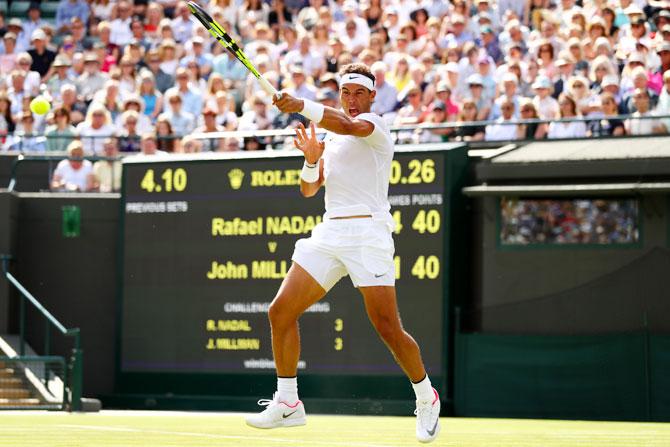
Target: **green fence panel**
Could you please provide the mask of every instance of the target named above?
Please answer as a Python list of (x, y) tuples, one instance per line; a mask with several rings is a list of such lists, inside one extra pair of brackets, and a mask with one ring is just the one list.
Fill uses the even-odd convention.
[(651, 412), (652, 420), (657, 421), (670, 421), (670, 335), (652, 335), (650, 338), (650, 380)]
[(601, 335), (595, 336), (535, 336), (459, 334), (456, 339), (455, 409), (456, 415), (486, 417), (516, 417), (611, 420), (646, 420), (650, 417), (645, 359), (646, 351), (646, 337), (640, 334)]

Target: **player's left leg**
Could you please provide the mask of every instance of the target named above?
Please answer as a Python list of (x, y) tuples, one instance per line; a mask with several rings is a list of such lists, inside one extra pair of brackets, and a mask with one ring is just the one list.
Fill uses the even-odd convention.
[(371, 286), (369, 287), (358, 287), (364, 298), (366, 309), (369, 319), (384, 342), (388, 347), (401, 367), (412, 382), (416, 394), (417, 418), (416, 429), (417, 439), (422, 442), (431, 442), (436, 438), (440, 428), (439, 422), (440, 402), (437, 392), (432, 386), (425, 370), (418, 345), (411, 335), (406, 332), (402, 326), (397, 306), (395, 286)]

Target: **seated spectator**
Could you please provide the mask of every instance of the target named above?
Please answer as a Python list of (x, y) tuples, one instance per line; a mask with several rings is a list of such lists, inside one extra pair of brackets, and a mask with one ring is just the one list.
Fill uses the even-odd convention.
[(514, 105), (513, 117), (517, 118), (519, 114), (519, 105), (520, 97), (518, 93), (518, 78), (512, 73), (507, 73), (502, 76), (502, 82), (501, 80), (502, 87), (500, 95), (494, 102), (489, 117), (490, 120), (496, 120), (502, 115), (502, 111), (501, 107), (504, 102), (511, 100)]
[(70, 112), (61, 106), (53, 111), (54, 124), (47, 127), (45, 134), (47, 141), (47, 149), (50, 151), (65, 151), (76, 135), (76, 131), (70, 120)]
[(192, 132), (195, 127), (195, 119), (193, 114), (182, 110), (182, 99), (178, 92), (173, 91), (173, 92), (166, 93), (168, 107), (168, 111), (163, 113), (170, 123), (174, 134), (180, 137)]
[[(204, 103), (202, 94), (196, 89), (189, 84), (189, 75), (187, 69), (183, 67), (179, 67), (176, 72), (176, 85), (166, 91), (165, 96), (170, 98), (170, 95), (178, 95), (181, 99), (182, 104), (180, 108), (184, 113), (188, 113), (194, 117), (200, 116)], [(164, 112), (168, 111), (169, 106), (167, 103), (164, 107)]]
[[(663, 74), (663, 87), (659, 96), (659, 101), (656, 110), (656, 114), (661, 115), (669, 116), (669, 117), (663, 118), (662, 121), (666, 128), (670, 131), (670, 69)], [(670, 25), (665, 25), (669, 27)]]
[[(586, 136), (586, 125), (584, 121), (559, 122), (553, 121), (549, 124), (548, 134), (547, 137), (550, 139), (565, 138), (582, 138)], [(568, 95), (564, 93), (559, 96), (560, 117), (563, 119), (577, 118), (578, 116), (576, 102)]]
[(60, 90), (63, 85), (68, 84), (73, 84), (75, 79), (69, 75), (69, 68), (71, 67), (71, 63), (67, 56), (61, 55), (57, 55), (52, 65), (53, 68), (51, 72), (52, 74), (46, 82), (47, 90), (52, 98), (56, 101), (60, 100)]
[(216, 118), (217, 124), (222, 126), (227, 130), (236, 130), (238, 126), (238, 118), (235, 112), (235, 103), (231, 94), (224, 91), (217, 91), (215, 97), (215, 103), (217, 111), (217, 116)]
[(16, 60), (17, 56), (16, 45), (17, 37), (15, 33), (11, 32), (6, 32), (3, 37), (4, 51), (0, 52), (0, 75), (4, 77), (8, 76), (16, 67), (17, 69)]
[(179, 137), (174, 132), (169, 119), (165, 114), (160, 114), (156, 122), (156, 128), (157, 146), (159, 150), (169, 153), (179, 152)]
[(86, 153), (94, 155), (102, 154), (103, 150), (103, 144), (104, 138), (113, 136), (116, 130), (111, 121), (110, 114), (102, 104), (94, 103), (89, 107), (85, 120), (76, 126), (76, 131), (81, 138), (81, 142)]
[(536, 94), (532, 100), (535, 109), (541, 119), (551, 120), (556, 119), (560, 116), (560, 109), (558, 103), (558, 101), (551, 96), (552, 84), (550, 79), (545, 76), (538, 76), (532, 86), (532, 87)]
[[(452, 129), (448, 128), (423, 129), (417, 128), (415, 132), (415, 137), (413, 140), (415, 144), (424, 143), (431, 143), (447, 141), (448, 134), (451, 133)], [(430, 108), (431, 110), (428, 114), (424, 123), (428, 125), (434, 125), (445, 124), (447, 121), (447, 107), (445, 103), (439, 100), (433, 102)]]
[(123, 127), (123, 122), (121, 116), (124, 113), (128, 111), (133, 111), (138, 114), (137, 121), (137, 133), (140, 135), (154, 130), (154, 126), (148, 116), (143, 113), (144, 103), (141, 97), (135, 93), (131, 93), (125, 99), (121, 107), (121, 115), (119, 115), (115, 121), (115, 127), (119, 128)]
[(84, 73), (77, 78), (76, 83), (78, 94), (87, 102), (92, 100), (94, 96), (98, 91), (102, 90), (109, 77), (99, 69), (101, 65), (97, 55), (94, 53), (88, 53), (84, 58)]
[(46, 138), (37, 134), (34, 128), (35, 119), (30, 111), (21, 112), (19, 123), (22, 129), (14, 132), (14, 134), (7, 138), (5, 142), (4, 149), (9, 151), (32, 152), (46, 152)]
[(157, 120), (156, 119), (163, 109), (163, 96), (156, 87), (155, 79), (152, 73), (147, 71), (143, 71), (140, 76), (140, 83), (138, 92), (141, 98), (144, 102), (144, 109), (143, 114), (147, 116), (152, 124)]
[[(524, 140), (540, 140), (546, 137), (548, 129), (547, 123), (522, 123), (517, 126), (517, 139)], [(520, 119), (527, 120), (540, 119), (538, 112), (533, 101), (529, 98), (522, 98), (519, 105), (520, 111)]]
[(77, 97), (76, 88), (73, 84), (63, 84), (60, 89), (60, 103), (56, 102), (56, 106), (65, 108), (70, 113), (70, 119), (73, 125), (76, 125), (80, 123), (84, 120), (87, 110), (87, 106), (83, 101), (79, 101)]
[(224, 139), (224, 143), (223, 148), (219, 151), (226, 152), (235, 152), (241, 150), (242, 144), (241, 139), (237, 137), (228, 137)]
[[(148, 52), (145, 59), (147, 63), (148, 70), (154, 77), (157, 89), (163, 94), (174, 84), (174, 77), (170, 74), (161, 68), (162, 56), (158, 50), (153, 49)], [(233, 56), (229, 56), (234, 60), (239, 63)], [(224, 50), (224, 54), (228, 54), (228, 52)], [(242, 66), (242, 70), (246, 70), (245, 67)]]
[(398, 112), (395, 118), (394, 125), (408, 125), (420, 123), (423, 119), (426, 110), (422, 103), (422, 92), (419, 86), (415, 84), (410, 84), (407, 90), (407, 93), (405, 98), (406, 104)]
[(103, 88), (94, 95), (93, 100), (94, 103), (98, 103), (104, 106), (109, 113), (112, 121), (116, 122), (122, 112), (121, 103), (121, 99), (118, 80), (113, 79), (109, 79), (105, 84)]
[(475, 120), (481, 121), (486, 120), (490, 113), (491, 109), (491, 101), (484, 96), (484, 81), (482, 77), (478, 72), (469, 76), (466, 81), (469, 88), (470, 98), (475, 101), (477, 108), (477, 116)]
[(106, 138), (103, 143), (103, 156), (110, 159), (104, 160), (99, 160), (94, 163), (92, 169), (92, 174), (91, 189), (101, 192), (111, 192), (120, 191), (121, 187), (122, 173), (122, 164), (120, 159), (115, 159), (119, 156), (118, 149), (118, 143), (115, 138)]
[(133, 37), (130, 29), (130, 25), (132, 21), (132, 5), (128, 2), (124, 0), (118, 2), (116, 10), (117, 16), (110, 24), (111, 29), (110, 42), (121, 47), (129, 44)]
[(14, 133), (16, 126), (11, 111), (11, 101), (8, 95), (4, 92), (0, 92), (0, 145), (4, 144), (6, 136)]
[(375, 84), (376, 96), (371, 108), (371, 111), (381, 116), (394, 111), (397, 103), (397, 96), (398, 92), (395, 87), (386, 81), (386, 74), (388, 70), (387, 66), (382, 62), (378, 61), (371, 66), (371, 70), (375, 77)]
[(643, 119), (643, 117), (649, 117), (653, 116), (650, 110), (650, 99), (648, 90), (645, 88), (639, 88), (633, 91), (632, 97), (633, 105), (636, 110), (629, 119), (625, 120), (625, 124), (626, 133), (630, 135), (640, 135), (663, 134), (668, 131), (661, 120), (656, 118), (649, 118)]
[(167, 152), (158, 149), (156, 134), (152, 133), (144, 133), (141, 138), (141, 155), (146, 156), (167, 155)]
[(446, 111), (447, 121), (454, 121), (457, 117), (459, 111), (459, 107), (453, 100), (452, 89), (447, 81), (441, 81), (437, 84), (435, 92), (437, 100), (442, 101), (446, 107)]
[(43, 30), (38, 28), (33, 31), (31, 37), (31, 41), (33, 48), (28, 51), (32, 59), (30, 70), (35, 71), (43, 78), (46, 76), (56, 56), (55, 52), (47, 48), (47, 38), (46, 34)]
[(58, 32), (66, 33), (71, 31), (71, 19), (77, 17), (83, 22), (87, 24), (90, 13), (89, 4), (84, 0), (60, 0), (60, 1), (56, 14), (56, 27)]
[(257, 94), (252, 99), (252, 108), (243, 114), (239, 121), (238, 130), (265, 130), (269, 129), (272, 121), (272, 117), (268, 112), (268, 108), (267, 104), (261, 95)]
[(600, 136), (621, 136), (626, 134), (623, 120), (614, 118), (610, 118), (618, 115), (618, 106), (614, 95), (608, 92), (603, 92), (600, 96), (602, 114), (599, 118), (589, 122), (588, 126), (589, 136), (599, 137)]
[(452, 135), (458, 141), (480, 141), (484, 140), (485, 134), (485, 127), (480, 125), (462, 125), (465, 123), (470, 123), (478, 121), (478, 115), (479, 113), (477, 109), (476, 100), (469, 98), (462, 101), (461, 108), (457, 120), (460, 125), (456, 127)]
[(137, 111), (131, 110), (127, 110), (120, 116), (122, 124), (119, 135), (118, 144), (118, 151), (125, 153), (135, 153), (140, 151), (140, 134), (138, 131), (138, 125), (139, 115)]
[[(227, 130), (222, 126), (216, 125), (216, 110), (206, 107), (203, 111), (202, 116), (203, 122), (201, 126), (197, 127), (194, 131), (194, 133), (198, 133), (221, 132)], [(224, 139), (220, 138), (212, 138), (204, 140), (206, 150), (211, 151), (223, 151)], [(181, 144), (184, 145), (184, 139), (182, 138)], [(198, 142), (203, 143), (200, 140)], [(184, 149), (182, 152), (186, 152)]]
[(485, 127), (485, 141), (509, 141), (517, 139), (517, 125), (513, 124), (514, 118), (515, 106), (514, 99), (504, 96), (502, 101), (500, 103), (501, 117), (497, 119), (495, 124), (490, 124)]
[(187, 135), (181, 139), (180, 145), (181, 153), (198, 153), (202, 152), (203, 144), (201, 140), (195, 138), (191, 135)]
[(51, 190), (56, 191), (86, 191), (90, 190), (93, 184), (92, 174), (93, 170), (92, 163), (88, 160), (84, 160), (84, 149), (82, 143), (78, 140), (74, 140), (67, 146), (68, 158), (59, 162), (53, 174), (51, 185)]

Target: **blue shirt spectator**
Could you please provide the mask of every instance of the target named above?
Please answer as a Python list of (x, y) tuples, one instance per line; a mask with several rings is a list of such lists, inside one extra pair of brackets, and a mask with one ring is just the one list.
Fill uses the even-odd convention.
[(69, 27), (70, 20), (74, 17), (77, 17), (87, 24), (90, 13), (90, 9), (88, 3), (83, 0), (61, 0), (56, 13), (56, 26), (58, 30)]

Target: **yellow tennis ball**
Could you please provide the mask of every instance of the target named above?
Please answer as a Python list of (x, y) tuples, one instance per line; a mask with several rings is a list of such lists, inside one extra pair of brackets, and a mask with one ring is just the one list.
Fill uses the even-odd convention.
[(49, 102), (42, 96), (36, 96), (30, 103), (30, 110), (34, 113), (39, 115), (43, 115), (50, 111), (51, 106)]

